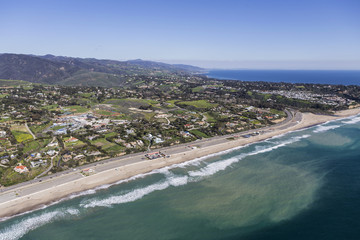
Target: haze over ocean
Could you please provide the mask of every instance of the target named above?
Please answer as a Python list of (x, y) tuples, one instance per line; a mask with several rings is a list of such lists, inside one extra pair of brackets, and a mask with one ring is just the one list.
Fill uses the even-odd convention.
[(360, 85), (360, 70), (210, 70), (206, 75), (211, 78), (224, 79), (247, 81), (279, 82), (296, 83), (305, 83), (328, 84), (357, 85)]
[(157, 170), (111, 186), (105, 186), (95, 191), (85, 191), (82, 195), (30, 213), (0, 222), (0, 239), (62, 239), (209, 239), (249, 239), (253, 240), (306, 239), (358, 239), (360, 232), (360, 222), (354, 220), (360, 218), (360, 176), (360, 150), (360, 116), (356, 116), (345, 119), (338, 120), (291, 133), (220, 154)]

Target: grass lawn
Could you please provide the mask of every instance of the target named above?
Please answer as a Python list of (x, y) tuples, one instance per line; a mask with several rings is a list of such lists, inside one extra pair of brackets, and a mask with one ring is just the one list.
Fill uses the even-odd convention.
[(48, 122), (50, 123), (40, 125), (36, 125), (30, 126), (31, 131), (35, 134), (41, 132), (46, 128), (52, 125), (52, 122)]
[(103, 149), (105, 150), (116, 145), (117, 144), (108, 141), (104, 138), (101, 138), (91, 141), (91, 145), (92, 144), (96, 146), (100, 146)]
[(190, 130), (190, 133), (198, 137), (203, 138), (208, 138), (209, 136), (202, 132), (196, 129), (192, 130)]
[(144, 105), (150, 105), (154, 106), (154, 105), (158, 104), (158, 102), (154, 100), (146, 99), (137, 99), (130, 98), (126, 99), (110, 99), (105, 101), (104, 103), (107, 104), (121, 105), (121, 106), (129, 108), (129, 107), (133, 107), (137, 108)]
[(10, 80), (0, 79), (0, 87), (5, 87), (12, 86), (23, 85), (30, 84), (30, 83), (25, 81), (19, 80)]
[(272, 109), (269, 111), (273, 114), (277, 114), (282, 117), (286, 117), (286, 115), (284, 111), (276, 110), (277, 109)]
[(74, 113), (84, 113), (89, 111), (90, 110), (85, 107), (78, 105), (74, 105), (72, 106), (66, 106), (65, 108)]
[(172, 108), (176, 107), (175, 102), (180, 101), (178, 100), (170, 100), (165, 102), (169, 104), (167, 106), (168, 108)]
[(65, 127), (65, 126), (58, 125), (56, 126), (51, 128), (51, 130), (56, 131)]
[(105, 134), (106, 139), (107, 138), (116, 136), (118, 134), (116, 132), (113, 132)]
[(30, 141), (25, 144), (23, 152), (26, 153), (36, 151), (43, 150), (47, 150), (47, 148), (43, 148), (49, 144), (51, 140), (52, 139), (38, 139), (36, 140)]
[(216, 122), (215, 118), (208, 113), (207, 112), (203, 114), (205, 115), (203, 116), (206, 116), (207, 120), (209, 123), (213, 123)]
[(80, 147), (84, 146), (85, 144), (85, 143), (79, 140), (74, 142), (66, 142), (66, 140), (70, 139), (67, 137), (68, 138), (64, 138), (63, 140), (65, 147), (65, 148)]
[(81, 93), (80, 96), (87, 98), (91, 97), (93, 94), (94, 93)]
[(111, 153), (117, 153), (122, 152), (126, 149), (125, 148), (116, 144), (114, 144), (114, 145), (106, 149), (106, 152)]
[(46, 109), (50, 111), (52, 110), (56, 110), (58, 107), (58, 105), (56, 104), (52, 104), (54, 105), (48, 105), (41, 107), (44, 109)]
[(193, 93), (202, 92), (205, 90), (202, 86), (197, 86), (199, 87), (192, 88), (192, 91)]
[(40, 146), (39, 142), (35, 140), (36, 141), (27, 142), (29, 143), (25, 144), (23, 151), (24, 153), (31, 152), (35, 151), (40, 148)]
[(97, 110), (95, 113), (100, 115), (107, 116), (120, 115), (120, 113), (110, 111), (104, 110)]
[(144, 113), (140, 113), (144, 116), (145, 119), (149, 121), (153, 119), (153, 117), (157, 114), (152, 112), (150, 113), (142, 112)]
[(210, 108), (215, 107), (219, 104), (210, 103), (206, 100), (197, 100), (195, 101), (185, 101), (179, 102), (179, 104), (191, 106), (198, 108), (204, 109), (206, 108)]

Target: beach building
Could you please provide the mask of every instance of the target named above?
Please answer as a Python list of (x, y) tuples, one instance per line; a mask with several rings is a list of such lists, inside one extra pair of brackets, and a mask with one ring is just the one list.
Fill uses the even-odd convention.
[(89, 176), (91, 174), (95, 173), (95, 170), (91, 168), (86, 168), (88, 169), (84, 169), (81, 171), (83, 175)]
[(160, 152), (155, 152), (151, 153), (145, 154), (145, 158), (146, 157), (150, 160), (156, 159), (158, 158), (165, 157), (165, 154), (164, 154)]

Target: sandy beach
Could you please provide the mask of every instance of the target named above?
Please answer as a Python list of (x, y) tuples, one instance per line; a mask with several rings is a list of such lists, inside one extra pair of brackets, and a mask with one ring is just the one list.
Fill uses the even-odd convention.
[[(0, 196), (0, 217), (8, 217), (28, 211), (56, 201), (72, 194), (95, 188), (105, 184), (109, 184), (157, 169), (167, 166), (188, 161), (248, 144), (260, 141), (289, 132), (341, 118), (352, 116), (360, 113), (360, 109), (351, 109), (338, 112), (333, 116), (325, 115), (317, 115), (309, 113), (301, 113), (297, 112), (293, 117), (277, 125), (255, 130), (262, 134), (248, 138), (238, 137), (244, 133), (232, 134), (235, 139), (229, 140), (230, 135), (212, 138), (194, 142), (184, 145), (179, 145), (158, 150), (171, 157), (148, 160), (144, 158), (144, 153), (136, 154), (107, 160), (89, 165), (50, 177), (43, 178), (41, 182), (39, 180), (33, 181), (17, 186), (2, 189)], [(89, 176), (84, 176), (80, 171), (90, 167), (96, 172)], [(190, 145), (196, 147), (187, 147)]]

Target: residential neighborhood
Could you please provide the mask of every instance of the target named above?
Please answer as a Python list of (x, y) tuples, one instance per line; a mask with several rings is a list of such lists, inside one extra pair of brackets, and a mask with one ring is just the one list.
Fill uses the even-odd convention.
[[(118, 88), (62, 86), (35, 84), (21, 84), (16, 86), (0, 88), (0, 184), (6, 186), (45, 175), (50, 175), (54, 173), (104, 159), (137, 152), (149, 153), (159, 148), (216, 136), (237, 133), (278, 123), (286, 118), (285, 107), (306, 111), (327, 113), (336, 110), (355, 107), (359, 101), (357, 87), (351, 86), (302, 85), (271, 83), (262, 84), (236, 81), (223, 81), (196, 76), (181, 76), (165, 75), (163, 76), (128, 76), (127, 87)], [(146, 157), (151, 159), (152, 155)]]

